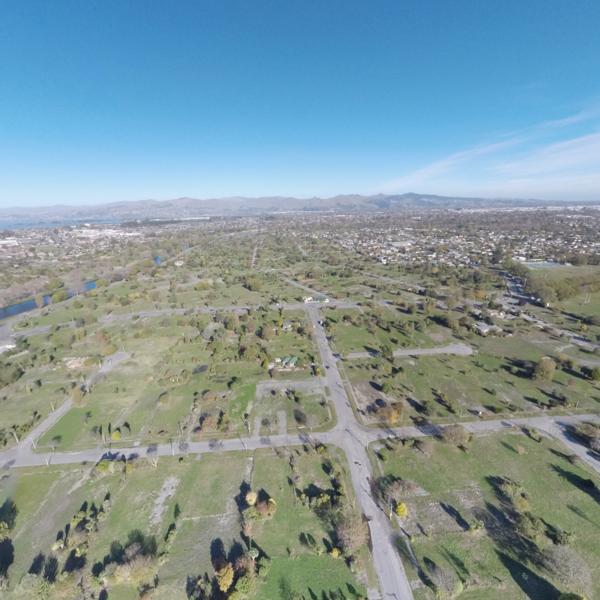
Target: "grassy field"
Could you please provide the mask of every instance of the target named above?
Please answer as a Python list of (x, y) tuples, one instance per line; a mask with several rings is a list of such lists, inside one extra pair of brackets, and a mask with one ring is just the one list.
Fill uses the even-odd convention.
[(430, 323), (426, 324), (422, 318), (417, 315), (407, 315), (393, 308), (377, 307), (361, 311), (354, 309), (329, 309), (324, 312), (328, 325), (328, 332), (332, 337), (333, 344), (338, 352), (343, 355), (353, 352), (376, 351), (380, 350), (382, 346), (387, 345), (393, 349), (404, 347), (430, 347), (451, 341), (451, 336), (448, 329)]
[[(88, 393), (76, 400), (75, 407), (39, 440), (38, 448), (75, 449), (110, 443), (123, 446), (139, 440), (146, 442), (246, 434), (256, 417), (277, 423), (278, 412), (284, 411), (291, 431), (299, 425), (320, 428), (331, 418), (322, 393), (309, 394), (302, 398), (301, 406), (293, 406), (284, 397), (276, 402), (255, 402), (256, 384), (271, 381), (302, 381), (314, 378), (312, 366), (316, 353), (305, 314), (301, 311), (271, 311), (254, 311), (249, 317), (225, 312), (214, 317), (208, 315), (170, 316), (133, 320), (124, 327), (120, 324), (91, 327), (83, 338), (60, 351), (58, 358), (76, 355), (83, 358), (71, 374), (63, 364), (61, 372), (51, 371), (55, 382), (70, 375), (71, 382), (93, 381)], [(106, 358), (97, 353), (108, 353), (127, 353), (126, 359), (114, 365), (101, 377), (92, 379)], [(24, 403), (10, 403), (19, 416), (25, 419), (27, 407), (37, 405), (42, 392), (37, 392)], [(40, 344), (50, 344), (54, 336), (68, 334), (69, 328), (40, 337)], [(55, 404), (71, 394), (69, 379), (63, 382), (63, 392), (56, 395)], [(293, 356), (299, 361), (293, 368), (284, 368), (278, 361)]]
[[(133, 600), (138, 598), (137, 585), (153, 581), (156, 573), (159, 583), (151, 597), (156, 599), (183, 600), (186, 596), (186, 579), (206, 574), (210, 580), (215, 574), (214, 565), (221, 555), (233, 560), (245, 552), (249, 543), (267, 560), (268, 566), (257, 579), (255, 589), (247, 598), (287, 599), (287, 590), (318, 595), (342, 589), (346, 598), (357, 598), (364, 594), (369, 570), (367, 552), (361, 552), (352, 573), (341, 559), (330, 557), (322, 540), (330, 540), (328, 527), (310, 507), (301, 504), (290, 485), (290, 462), (293, 458), (296, 472), (301, 474), (294, 485), (300, 489), (312, 485), (325, 489), (330, 484), (322, 465), (326, 459), (339, 470), (350, 502), (352, 497), (346, 466), (340, 463), (335, 453), (325, 456), (312, 451), (283, 450), (278, 453), (266, 451), (174, 459), (160, 459), (155, 467), (145, 464), (123, 474), (120, 468), (110, 473), (88, 467), (55, 467), (13, 471), (3, 477), (0, 504), (11, 498), (17, 508), (16, 522), (9, 534), (15, 557), (8, 567), (10, 590), (3, 592), (2, 598), (31, 598), (42, 577), (26, 575), (38, 553), (57, 558), (60, 575), (49, 588), (48, 599), (74, 598), (76, 581), (82, 576), (89, 588), (98, 590), (104, 584), (111, 600)], [(100, 578), (92, 577), (92, 570), (109, 555), (113, 542), (125, 543), (129, 532), (136, 529), (157, 541), (157, 558), (148, 559), (143, 569), (114, 569), (108, 564)], [(58, 532), (71, 521), (84, 503), (105, 508), (101, 518), (86, 536), (75, 528), (67, 539), (74, 545), (77, 537), (86, 540), (83, 559), (65, 568), (71, 547), (61, 551), (54, 544)], [(240, 494), (251, 488), (264, 491), (275, 500), (277, 509), (271, 516), (254, 521), (250, 541), (240, 533)], [(317, 545), (312, 549), (302, 543), (302, 534), (312, 536)], [(165, 536), (172, 522), (175, 530), (166, 542)]]
[[(557, 396), (565, 395), (571, 411), (597, 411), (600, 401), (600, 391), (597, 385), (584, 378), (576, 371), (557, 369), (552, 381), (535, 380), (530, 375), (530, 371), (540, 358), (556, 351), (556, 343), (541, 331), (532, 336), (517, 335), (503, 338), (473, 338), (470, 342), (476, 346), (474, 355), (465, 357), (448, 355), (395, 358), (396, 373), (385, 377), (390, 383), (389, 398), (406, 399), (404, 421), (423, 414), (432, 420), (449, 421), (471, 418), (474, 413), (487, 417), (503, 414), (538, 414), (551, 408), (557, 410), (562, 408), (555, 401)], [(344, 367), (363, 409), (370, 403), (376, 402), (381, 395), (371, 382), (380, 380), (376, 367), (380, 361), (369, 359), (345, 362)]]
[[(580, 464), (572, 464), (559, 446), (545, 438), (539, 443), (520, 433), (500, 433), (474, 438), (466, 452), (436, 440), (426, 454), (411, 447), (397, 446), (379, 450), (374, 460), (381, 474), (416, 482), (417, 487), (404, 498), (409, 510), (402, 527), (411, 537), (411, 546), (421, 571), (419, 576), (407, 555), (404, 561), (412, 576), (425, 582), (415, 591), (415, 598), (422, 600), (435, 597), (426, 583), (433, 562), (444, 570), (450, 579), (464, 588), (459, 598), (490, 600), (526, 598), (537, 600), (551, 600), (558, 597), (558, 591), (576, 591), (582, 586), (590, 599), (600, 595), (600, 550), (597, 540), (600, 524), (597, 494), (583, 483), (592, 478), (598, 486), (599, 480)], [(542, 554), (558, 547), (543, 534), (534, 545), (515, 530), (514, 516), (499, 490), (497, 477), (507, 477), (520, 484), (527, 494), (529, 512), (542, 520), (547, 532), (554, 528), (571, 533), (567, 551), (579, 554), (581, 573), (570, 581), (543, 566)], [(471, 526), (481, 522), (482, 528)]]
[(579, 315), (593, 317), (591, 316), (600, 316), (600, 292), (595, 292), (593, 293), (583, 293), (560, 303), (559, 307), (565, 311)]
[(584, 276), (600, 276), (600, 266), (596, 265), (585, 265), (577, 266), (549, 263), (528, 263), (527, 265), (533, 277), (544, 280), (555, 281), (573, 277)]

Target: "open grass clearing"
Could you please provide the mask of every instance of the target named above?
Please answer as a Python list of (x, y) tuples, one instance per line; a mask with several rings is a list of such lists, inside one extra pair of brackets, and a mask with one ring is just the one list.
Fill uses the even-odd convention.
[[(403, 526), (411, 534), (411, 545), (420, 565), (427, 571), (427, 558), (451, 573), (456, 581), (462, 580), (466, 592), (460, 598), (483, 598), (490, 600), (501, 597), (543, 599), (556, 597), (555, 588), (565, 591), (570, 587), (553, 580), (553, 575), (538, 566), (535, 555), (519, 554), (519, 545), (509, 522), (505, 520), (506, 507), (499, 495), (495, 477), (507, 477), (519, 483), (527, 493), (531, 513), (543, 519), (547, 524), (572, 533), (570, 545), (586, 563), (590, 582), (589, 598), (595, 597), (600, 592), (599, 549), (596, 542), (600, 525), (598, 502), (583, 482), (591, 478), (598, 486), (598, 480), (584, 465), (571, 463), (562, 447), (547, 438), (538, 443), (521, 433), (504, 432), (475, 437), (466, 452), (434, 440), (426, 454), (408, 446), (397, 446), (380, 449), (375, 461), (380, 473), (413, 481), (417, 484), (417, 491), (405, 498), (409, 514)], [(433, 594), (423, 585), (414, 593), (417, 599), (433, 599)], [(483, 522), (483, 530), (469, 531), (470, 524), (476, 521)], [(419, 578), (407, 559), (405, 563), (414, 578)], [(552, 542), (546, 539), (540, 542), (542, 549), (552, 546)]]

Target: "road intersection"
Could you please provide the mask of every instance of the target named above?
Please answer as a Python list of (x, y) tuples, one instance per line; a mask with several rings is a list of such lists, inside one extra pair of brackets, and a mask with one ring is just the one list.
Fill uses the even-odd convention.
[[(42, 466), (52, 464), (71, 464), (94, 463), (104, 457), (114, 458), (144, 456), (153, 457), (255, 450), (262, 448), (291, 446), (320, 443), (338, 446), (346, 455), (356, 498), (370, 529), (372, 553), (381, 595), (371, 592), (370, 598), (410, 600), (414, 597), (397, 548), (398, 533), (372, 494), (373, 472), (367, 450), (370, 444), (379, 440), (439, 435), (439, 427), (433, 425), (422, 427), (413, 426), (385, 429), (368, 428), (357, 421), (338, 366), (338, 359), (332, 350), (322, 323), (321, 309), (325, 305), (318, 303), (277, 305), (283, 308), (304, 308), (311, 322), (323, 369), (322, 378), (329, 391), (331, 401), (336, 414), (336, 424), (331, 430), (316, 434), (279, 434), (266, 437), (254, 436), (195, 442), (173, 442), (114, 449), (103, 447), (71, 452), (35, 452), (35, 442), (59, 420), (72, 407), (69, 400), (52, 413), (15, 447), (0, 453), (0, 467), (7, 468)], [(600, 473), (600, 463), (567, 434), (569, 425), (584, 420), (598, 421), (597, 415), (581, 415), (574, 417), (553, 417), (549, 416), (464, 422), (464, 426), (473, 433), (483, 433), (517, 427), (535, 428), (555, 437)], [(137, 313), (140, 318), (173, 314), (178, 308)], [(449, 353), (469, 354), (472, 349), (464, 344), (440, 349)], [(233, 307), (198, 307), (195, 312), (213, 312), (221, 310), (250, 308), (237, 306)], [(424, 349), (403, 349), (394, 354), (398, 356), (426, 353)], [(105, 321), (133, 318), (132, 314), (103, 317)], [(332, 300), (328, 306), (344, 306), (350, 304)], [(36, 328), (34, 333), (39, 333), (41, 328)], [(308, 291), (315, 291), (303, 286)]]

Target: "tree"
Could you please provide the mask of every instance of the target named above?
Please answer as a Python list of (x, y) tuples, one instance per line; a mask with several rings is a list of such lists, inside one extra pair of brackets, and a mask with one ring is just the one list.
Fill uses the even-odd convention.
[(554, 377), (556, 369), (556, 363), (551, 357), (545, 356), (540, 359), (535, 368), (534, 373), (534, 378), (540, 380), (551, 381)]
[(216, 572), (216, 577), (218, 586), (220, 591), (224, 593), (230, 589), (233, 582), (234, 576), (234, 571), (233, 567), (231, 563), (227, 562)]
[(443, 428), (442, 433), (442, 439), (446, 442), (462, 448), (465, 448), (471, 438), (471, 434), (460, 424), (452, 424), (454, 425), (449, 425)]
[(491, 260), (493, 264), (498, 264), (502, 263), (505, 257), (505, 254), (504, 249), (500, 246), (496, 246), (493, 251), (492, 253)]
[(36, 294), (35, 299), (36, 305), (39, 309), (44, 307), (46, 303), (44, 294)]
[(461, 582), (457, 579), (453, 570), (449, 569), (443, 568), (432, 560), (426, 557), (424, 560), (436, 598), (443, 600), (454, 598), (461, 593), (463, 587)]
[(335, 527), (335, 533), (341, 547), (346, 554), (352, 554), (365, 545), (368, 541), (368, 529), (367, 525), (363, 519), (357, 515), (348, 513), (340, 517)]
[(380, 350), (380, 355), (386, 360), (391, 363), (393, 363), (394, 359), (393, 355), (393, 351), (390, 345), (386, 343), (385, 343), (381, 345)]
[(398, 516), (403, 519), (407, 517), (408, 515), (408, 509), (407, 505), (403, 502), (399, 502), (396, 506), (395, 511)]
[(68, 299), (69, 298), (69, 294), (67, 290), (63, 289), (58, 290), (52, 294), (51, 299), (52, 299), (52, 303), (57, 303), (62, 302)]
[(18, 511), (17, 506), (11, 498), (7, 498), (4, 503), (0, 507), (0, 540), (4, 539), (10, 531), (14, 528)]
[(403, 414), (404, 407), (403, 403), (399, 402), (393, 402), (382, 407), (377, 410), (377, 414), (382, 422), (383, 423), (390, 426), (394, 426), (398, 424)]

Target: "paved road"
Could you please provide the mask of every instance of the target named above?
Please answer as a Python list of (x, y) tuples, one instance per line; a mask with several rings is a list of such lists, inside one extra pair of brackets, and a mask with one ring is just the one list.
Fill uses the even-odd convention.
[(89, 390), (98, 380), (105, 376), (121, 363), (130, 357), (130, 353), (123, 351), (118, 351), (113, 354), (104, 358), (100, 367), (97, 371), (90, 376), (86, 382), (86, 385)]
[(337, 417), (337, 424), (331, 435), (333, 442), (342, 447), (347, 456), (352, 482), (357, 499), (368, 522), (371, 536), (374, 565), (379, 579), (380, 590), (384, 598), (396, 598), (400, 600), (409, 600), (413, 599), (412, 590), (394, 542), (394, 533), (386, 516), (378, 506), (371, 493), (371, 484), (372, 478), (371, 467), (366, 448), (369, 442), (369, 435), (365, 428), (357, 423), (334, 356), (329, 345), (325, 331), (321, 324), (320, 310), (314, 305), (309, 305), (307, 310), (313, 326), (315, 340), (321, 355), (325, 377)]
[[(471, 346), (463, 343), (453, 343), (447, 345), (428, 348), (402, 348), (398, 349), (393, 352), (394, 357), (426, 356), (435, 355), (447, 354), (463, 356), (468, 356), (473, 354), (473, 350)], [(354, 359), (374, 357), (379, 355), (379, 351), (375, 351), (354, 352), (348, 353), (345, 358), (350, 359)]]
[[(313, 440), (341, 447), (347, 455), (351, 478), (357, 499), (369, 524), (373, 546), (373, 556), (383, 598), (395, 598), (399, 600), (412, 600), (412, 592), (400, 558), (394, 544), (394, 533), (388, 520), (371, 495), (371, 483), (372, 475), (366, 449), (373, 434), (357, 423), (355, 418), (334, 357), (323, 329), (318, 304), (304, 304), (314, 328), (315, 339), (320, 352), (324, 369), (324, 380), (330, 391), (337, 418), (337, 424), (332, 431), (315, 436)], [(309, 439), (306, 435), (285, 435), (266, 437), (253, 437), (212, 441), (194, 442), (183, 444), (158, 444), (147, 448), (135, 447), (116, 450), (117, 455), (131, 455), (165, 456), (183, 453), (199, 454), (209, 452), (254, 449), (275, 446), (290, 446), (306, 443)], [(7, 467), (39, 466), (51, 464), (67, 464), (98, 461), (108, 450), (99, 448), (90, 449), (77, 452), (35, 453), (32, 446), (36, 438), (33, 434), (28, 441), (6, 452), (0, 453), (0, 463)], [(65, 406), (48, 417), (36, 433), (44, 432), (63, 416), (70, 406)]]
[[(391, 437), (414, 437), (438, 434), (440, 428), (433, 426), (428, 428), (406, 427), (385, 430), (369, 429), (357, 422), (334, 356), (321, 323), (320, 304), (284, 305), (284, 308), (301, 307), (306, 310), (313, 326), (315, 340), (320, 352), (324, 370), (323, 379), (328, 388), (337, 417), (336, 426), (330, 431), (313, 435), (280, 434), (266, 437), (252, 436), (242, 438), (195, 442), (158, 444), (146, 447), (136, 446), (114, 450), (114, 455), (159, 457), (173, 455), (252, 450), (262, 448), (288, 446), (319, 442), (340, 447), (346, 454), (355, 495), (369, 524), (373, 549), (373, 557), (383, 599), (412, 600), (412, 591), (395, 544), (395, 534), (387, 517), (371, 495), (372, 472), (367, 450), (369, 443)], [(0, 466), (11, 468), (52, 464), (94, 463), (109, 452), (106, 448), (96, 448), (75, 452), (35, 453), (33, 447), (35, 441), (67, 412), (71, 405), (67, 402), (40, 424), (16, 447), (0, 454)], [(600, 420), (596, 415), (583, 415), (576, 417), (550, 417), (546, 416), (507, 420), (464, 422), (465, 427), (474, 433), (501, 430), (506, 427), (534, 427), (547, 432), (562, 441), (565, 445), (600, 472), (600, 463), (584, 448), (568, 436), (567, 426), (581, 420)], [(471, 349), (463, 344), (454, 344), (456, 353), (470, 353)], [(205, 307), (198, 311), (227, 310), (227, 307)], [(422, 349), (417, 353), (439, 353), (439, 349)], [(151, 310), (138, 316), (159, 316)], [(415, 349), (401, 349), (409, 355), (415, 355)]]
[(35, 446), (36, 442), (49, 430), (72, 408), (73, 404), (72, 399), (66, 399), (61, 406), (52, 412), (42, 421), (35, 427), (17, 444), (16, 449), (19, 453), (29, 454)]
[(253, 252), (250, 263), (250, 269), (254, 269), (256, 261), (258, 249), (258, 245), (255, 245), (253, 251)]
[[(72, 399), (66, 399), (58, 408), (53, 411), (42, 421), (27, 434), (16, 446), (14, 450), (19, 456), (25, 456), (31, 453), (35, 446), (37, 441), (48, 431), (72, 408), (73, 404)], [(119, 351), (109, 356), (105, 357), (99, 369), (87, 380), (86, 384), (89, 389), (100, 378), (106, 375), (119, 364), (131, 356), (127, 352)]]
[(256, 388), (256, 398), (265, 396), (273, 390), (279, 391), (292, 390), (308, 393), (312, 393), (316, 391), (321, 391), (326, 384), (324, 380), (316, 377), (312, 377), (308, 379), (292, 380), (268, 380), (257, 383)]
[[(424, 437), (436, 435), (441, 431), (439, 426), (419, 427), (410, 426), (384, 429), (371, 429), (357, 425), (358, 431), (345, 430), (337, 426), (330, 431), (312, 434), (297, 434), (245, 437), (182, 443), (178, 442), (116, 448), (105, 447), (92, 448), (79, 451), (38, 453), (34, 452), (30, 442), (44, 432), (67, 412), (71, 404), (67, 402), (52, 413), (53, 421), (46, 419), (15, 447), (0, 453), (0, 468), (12, 467), (41, 466), (47, 464), (49, 459), (53, 464), (79, 464), (83, 462), (95, 462), (108, 452), (112, 452), (126, 456), (166, 456), (188, 454), (200, 454), (223, 451), (239, 451), (270, 447), (291, 446), (314, 442), (318, 442), (343, 447), (345, 441), (349, 436), (367, 445), (375, 441), (396, 438)], [(529, 427), (544, 431), (556, 438), (598, 471), (600, 462), (589, 453), (585, 447), (569, 437), (565, 432), (569, 425), (585, 421), (600, 422), (600, 417), (595, 414), (584, 414), (575, 416), (547, 416), (462, 422), (465, 428), (475, 434), (500, 431), (514, 428)]]
[[(515, 428), (531, 428), (540, 430), (547, 433), (556, 439), (587, 463), (595, 470), (600, 473), (600, 457), (597, 457), (569, 434), (569, 428), (574, 425), (586, 421), (600, 423), (600, 416), (596, 414), (581, 414), (583, 415), (560, 416), (542, 416), (461, 422), (461, 425), (474, 434), (494, 432)], [(371, 431), (369, 436), (372, 441), (393, 438), (410, 438), (437, 435), (440, 431), (440, 426), (433, 425), (422, 427), (409, 426), (405, 427), (391, 428), (385, 430)]]

